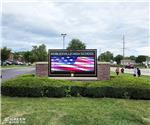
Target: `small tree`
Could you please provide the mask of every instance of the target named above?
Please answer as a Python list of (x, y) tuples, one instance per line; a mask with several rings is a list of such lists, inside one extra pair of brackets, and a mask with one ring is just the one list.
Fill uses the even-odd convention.
[(37, 46), (33, 46), (33, 48), (31, 52), (32, 54), (31, 53), (31, 58), (32, 62), (39, 61), (47, 61), (47, 57), (48, 55), (46, 50), (46, 46), (44, 44)]
[(23, 55), (25, 62), (32, 62), (31, 55), (32, 57), (32, 55), (31, 51), (26, 51), (26, 53), (25, 51)]
[(84, 43), (78, 39), (72, 39), (69, 44), (67, 48), (69, 50), (82, 50), (86, 49), (86, 47), (85, 43)]
[(114, 57), (114, 60), (118, 63), (116, 64), (120, 64), (122, 59), (123, 59), (123, 56), (121, 55), (116, 55), (118, 56)]
[(136, 60), (136, 58), (133, 54), (132, 56), (130, 56), (131, 61), (132, 60)]
[(3, 47), (1, 50), (1, 60), (4, 61), (8, 59), (11, 52), (11, 49), (6, 48), (8, 47)]
[(99, 55), (98, 59), (99, 61), (103, 61), (110, 62), (112, 59), (113, 61), (113, 53), (109, 52), (111, 51), (107, 51), (105, 52), (100, 55)]

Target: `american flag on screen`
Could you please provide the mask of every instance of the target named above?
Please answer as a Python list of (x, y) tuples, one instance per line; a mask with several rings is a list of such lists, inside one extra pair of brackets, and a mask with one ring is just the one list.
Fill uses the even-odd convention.
[(51, 71), (73, 71), (77, 72), (88, 71), (94, 71), (94, 57), (82, 57), (76, 56), (72, 55), (74, 56), (51, 56)]

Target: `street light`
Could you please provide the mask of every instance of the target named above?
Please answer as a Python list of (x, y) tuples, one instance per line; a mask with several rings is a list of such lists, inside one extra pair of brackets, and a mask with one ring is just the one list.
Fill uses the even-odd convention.
[(63, 49), (65, 49), (65, 37), (67, 34), (66, 33), (62, 33), (61, 36), (63, 36)]

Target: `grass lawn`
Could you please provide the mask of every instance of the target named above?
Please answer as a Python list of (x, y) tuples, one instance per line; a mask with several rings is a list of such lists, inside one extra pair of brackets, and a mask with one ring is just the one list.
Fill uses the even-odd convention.
[(30, 67), (34, 67), (34, 65), (32, 66), (20, 65), (9, 65), (5, 66), (1, 66), (2, 69), (13, 68), (23, 68)]
[[(86, 98), (80, 97), (74, 98), (76, 97), (62, 98), (27, 98), (9, 97), (3, 96), (2, 99), (2, 120), (3, 122), (5, 118), (11, 117), (18, 118), (25, 118), (25, 124), (21, 124), (24, 125), (150, 125), (150, 101), (142, 100), (135, 100), (121, 99), (99, 98)], [(4, 124), (6, 125), (10, 125), (9, 122), (8, 124)]]

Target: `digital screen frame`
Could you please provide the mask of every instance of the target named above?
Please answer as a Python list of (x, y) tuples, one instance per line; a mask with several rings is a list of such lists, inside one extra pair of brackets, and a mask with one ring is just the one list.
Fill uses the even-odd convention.
[[(51, 77), (71, 77), (73, 73), (74, 78), (75, 77), (97, 77), (97, 50), (95, 49), (76, 50), (75, 50), (57, 49), (49, 49), (48, 60), (48, 76)], [(76, 67), (77, 65), (77, 68), (73, 68)], [(69, 69), (68, 67), (69, 65)]]

